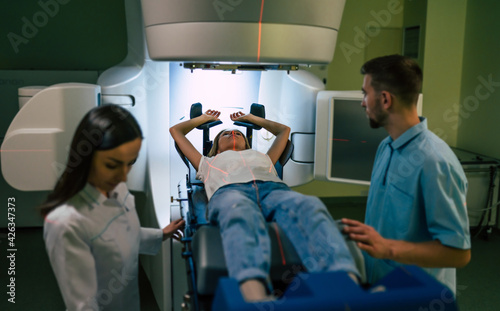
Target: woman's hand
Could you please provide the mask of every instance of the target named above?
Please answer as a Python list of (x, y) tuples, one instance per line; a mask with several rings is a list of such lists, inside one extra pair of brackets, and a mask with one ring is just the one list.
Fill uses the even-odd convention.
[(183, 219), (180, 219), (173, 221), (168, 225), (164, 228), (162, 229), (163, 233), (163, 240), (165, 240), (169, 238), (173, 238), (178, 241), (180, 241), (183, 235), (182, 229), (183, 229), (185, 225), (185, 221)]
[(206, 112), (192, 119), (188, 119), (173, 126), (169, 130), (172, 137), (176, 143), (179, 148), (196, 170), (198, 170), (198, 166), (202, 157), (202, 155), (192, 144), (187, 138), (186, 135), (195, 128), (199, 126), (208, 122), (212, 122), (217, 121), (220, 114), (220, 112), (215, 110), (207, 110)]
[(275, 164), (279, 159), (285, 148), (287, 144), (290, 131), (289, 127), (280, 123), (256, 116), (250, 113), (246, 114), (240, 111), (230, 115), (232, 122), (237, 121), (249, 123), (252, 123), (258, 126), (262, 127), (271, 133), (276, 136), (274, 141), (267, 153), (273, 164)]
[(219, 119), (220, 113), (221, 115), (220, 111), (212, 110), (208, 110), (203, 114), (209, 118), (210, 119), (206, 122), (218, 121)]
[(237, 112), (230, 115), (230, 119), (234, 122), (235, 121), (246, 122), (250, 122), (251, 116), (254, 116), (251, 114), (246, 114), (240, 111), (241, 112)]

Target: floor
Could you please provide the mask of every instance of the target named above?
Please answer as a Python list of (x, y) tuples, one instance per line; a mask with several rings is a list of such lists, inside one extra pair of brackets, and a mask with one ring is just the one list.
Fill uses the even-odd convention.
[(500, 289), (500, 231), (493, 231), (486, 240), (484, 237), (473, 237), (472, 242), (472, 258), (470, 263), (464, 268), (457, 270), (457, 300), (461, 311), (487, 311), (500, 310), (500, 296), (498, 292)]
[[(64, 305), (45, 251), (41, 228), (16, 228), (16, 241), (17, 251), (15, 257), (15, 304), (9, 303), (5, 292), (1, 295), (0, 310), (64, 310)], [(457, 270), (457, 300), (461, 311), (489, 311), (500, 310), (500, 296), (497, 292), (500, 288), (500, 231), (493, 231), (486, 239), (482, 237), (474, 237), (472, 241), (472, 259), (469, 265), (462, 269)], [(343, 217), (362, 219), (364, 213), (361, 202), (334, 202), (336, 203), (326, 202), (334, 218)], [(147, 311), (155, 311), (159, 310), (144, 272), (140, 270), (141, 309)], [(7, 233), (6, 229), (0, 229), (0, 242), (2, 254), (0, 260), (2, 287), (6, 287), (8, 279), (7, 271), (10, 264), (7, 260)], [(439, 304), (429, 306), (428, 310), (441, 310)]]

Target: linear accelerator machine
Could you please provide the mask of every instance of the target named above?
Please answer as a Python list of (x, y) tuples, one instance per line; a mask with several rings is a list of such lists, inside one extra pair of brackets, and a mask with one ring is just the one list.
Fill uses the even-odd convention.
[[(144, 194), (145, 203), (140, 215), (143, 227), (163, 227), (180, 215), (177, 192), (185, 181), (186, 170), (174, 147), (168, 131), (170, 126), (189, 116), (190, 105), (200, 101), (204, 107), (222, 110), (222, 121), (231, 127), (228, 115), (235, 111), (248, 112), (252, 102), (266, 105), (266, 117), (290, 126), (295, 150), (284, 170), (284, 180), (290, 187), (306, 183), (313, 179), (316, 106), (316, 97), (325, 87), (315, 75), (298, 69), (298, 65), (328, 64), (332, 59), (345, 0), (293, 0), (253, 1), (231, 0), (223, 1), (125, 0), (128, 43), (128, 55), (122, 62), (102, 73), (96, 84), (66, 83), (44, 87), (32, 86), (19, 89), (20, 109), (10, 125), (2, 145), (1, 159), (3, 176), (12, 187), (24, 191), (51, 191), (66, 162), (71, 138), (78, 123), (86, 112), (97, 105), (112, 103), (124, 106), (137, 118), (143, 130), (145, 139), (137, 162), (131, 171), (127, 183), (130, 190)], [(141, 261), (151, 283), (160, 310), (179, 310), (188, 286), (179, 243), (169, 241), (164, 243), (158, 256), (141, 256)], [(273, 136), (263, 130), (254, 141), (254, 148), (266, 151), (272, 142)], [(201, 133), (189, 133), (193, 141), (201, 141)]]

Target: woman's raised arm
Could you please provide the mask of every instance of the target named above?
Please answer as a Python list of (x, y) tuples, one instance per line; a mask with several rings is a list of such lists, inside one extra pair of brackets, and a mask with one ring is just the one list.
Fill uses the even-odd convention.
[(172, 137), (177, 144), (179, 148), (196, 170), (198, 170), (198, 166), (202, 156), (199, 152), (186, 137), (187, 134), (196, 127), (203, 124), (207, 122), (219, 120), (218, 118), (221, 112), (214, 110), (207, 110), (205, 113), (195, 118), (184, 121), (173, 126), (169, 130)]
[(237, 112), (230, 115), (232, 121), (237, 121), (248, 122), (253, 123), (264, 128), (276, 136), (276, 138), (267, 153), (271, 160), (273, 164), (276, 164), (284, 150), (287, 144), (290, 132), (290, 128), (287, 126), (280, 123), (256, 116), (252, 114), (245, 114), (241, 112)]

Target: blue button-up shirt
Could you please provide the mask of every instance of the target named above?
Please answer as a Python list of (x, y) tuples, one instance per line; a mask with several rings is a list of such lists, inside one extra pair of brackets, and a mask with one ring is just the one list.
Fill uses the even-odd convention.
[[(420, 118), (421, 122), (409, 129), (394, 141), (390, 136), (381, 142), (377, 151), (371, 178), (371, 183), (367, 205), (365, 223), (375, 228), (384, 238), (414, 242), (438, 240), (444, 245), (461, 249), (470, 249), (469, 227), (466, 204), (467, 181), (462, 166), (453, 152), (446, 143), (427, 129), (427, 119)], [(372, 284), (399, 265), (394, 261), (377, 259), (365, 254), (368, 281)], [(455, 292), (456, 284), (454, 268), (425, 268), (428, 272)]]

